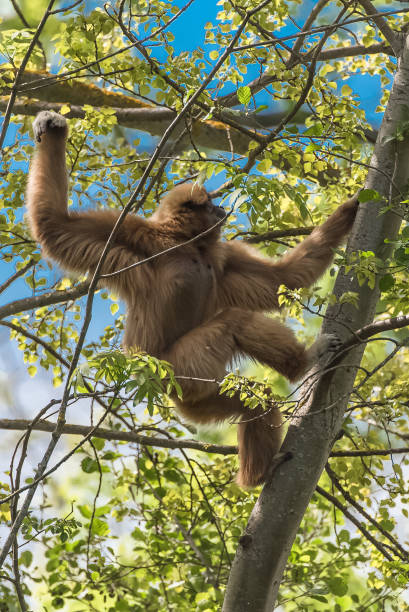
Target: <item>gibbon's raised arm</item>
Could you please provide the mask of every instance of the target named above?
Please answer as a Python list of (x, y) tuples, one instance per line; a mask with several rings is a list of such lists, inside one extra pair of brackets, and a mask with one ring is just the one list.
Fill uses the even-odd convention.
[(220, 307), (233, 306), (257, 310), (271, 310), (278, 307), (277, 298), (277, 287), (282, 284), (291, 289), (308, 287), (320, 278), (333, 259), (333, 249), (341, 243), (353, 225), (358, 205), (358, 198), (355, 196), (342, 205), (329, 217), (325, 223), (314, 230), (311, 235), (280, 259), (276, 260), (261, 257), (256, 250), (240, 242), (230, 242), (221, 244), (225, 258), (223, 276), (219, 284), (220, 288), (218, 297)]
[(218, 308), (237, 307), (254, 311), (266, 311), (278, 308), (277, 290), (279, 285), (273, 259), (263, 258), (257, 250), (241, 242), (230, 241), (220, 244), (224, 259), (223, 273), (218, 286)]
[[(30, 168), (27, 192), (27, 204), (30, 227), (34, 237), (39, 241), (46, 256), (55, 260), (65, 269), (78, 272), (87, 272), (96, 266), (108, 238), (121, 212), (112, 210), (79, 212), (68, 212), (67, 206), (68, 188), (65, 154), (66, 142), (68, 130), (65, 118), (58, 114), (45, 111), (38, 115), (33, 125), (37, 146)], [(122, 268), (137, 260), (139, 256), (151, 255), (152, 245), (149, 223), (145, 219), (129, 214), (120, 227), (104, 264), (102, 273), (108, 273)], [(127, 274), (116, 277), (116, 282), (121, 282)]]
[(358, 193), (350, 199), (341, 205), (322, 225), (318, 227), (303, 241), (274, 264), (279, 284), (284, 284), (291, 289), (308, 287), (318, 280), (330, 264), (333, 258), (335, 248), (341, 243), (352, 227), (358, 208)]

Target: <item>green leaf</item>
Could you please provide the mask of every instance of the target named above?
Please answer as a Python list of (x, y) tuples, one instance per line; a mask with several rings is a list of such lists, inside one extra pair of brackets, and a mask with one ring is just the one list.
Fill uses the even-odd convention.
[(85, 457), (81, 462), (81, 466), (82, 470), (86, 473), (90, 473), (98, 471), (98, 464), (96, 460), (89, 457)]
[(105, 439), (99, 438), (92, 438), (92, 443), (96, 450), (101, 450), (104, 448), (106, 441)]
[(385, 292), (389, 290), (390, 288), (394, 286), (395, 282), (395, 281), (394, 277), (390, 274), (389, 274), (382, 276), (379, 281), (379, 287), (381, 291), (381, 292)]
[(30, 550), (26, 550), (20, 555), (19, 560), (19, 564), (26, 566), (24, 567), (29, 567), (31, 564), (33, 559), (33, 555), (31, 551)]
[(362, 203), (370, 201), (377, 201), (381, 199), (382, 199), (382, 197), (376, 190), (370, 189), (363, 189), (359, 194), (358, 198), (360, 203)]
[(110, 530), (108, 524), (104, 521), (103, 520), (95, 517), (92, 523), (92, 533), (99, 536), (103, 536), (108, 534)]
[(345, 595), (348, 591), (348, 586), (346, 582), (345, 582), (343, 578), (337, 576), (331, 577), (328, 582), (328, 586), (331, 592), (336, 595), (341, 597)]
[(238, 88), (237, 92), (237, 96), (240, 103), (246, 106), (250, 103), (251, 99), (251, 91), (250, 87), (246, 86)]

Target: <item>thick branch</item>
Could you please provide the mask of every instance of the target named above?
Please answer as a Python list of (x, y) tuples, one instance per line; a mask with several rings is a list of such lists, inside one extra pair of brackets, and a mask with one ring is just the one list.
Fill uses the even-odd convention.
[[(93, 437), (114, 441), (125, 441), (148, 446), (173, 449), (190, 449), (208, 453), (220, 454), (225, 456), (232, 455), (236, 455), (238, 451), (237, 446), (227, 445), (218, 445), (192, 440), (176, 440), (169, 438), (163, 438), (143, 435), (138, 433), (98, 428), (92, 431)], [(38, 431), (51, 432), (55, 429), (55, 423), (45, 420), (40, 420), (34, 423), (30, 420), (18, 419), (0, 419), (0, 429), (12, 431), (24, 431), (29, 429)], [(398, 447), (394, 448), (355, 450), (332, 451), (330, 457), (358, 457), (383, 456), (405, 454), (409, 454), (409, 447)], [(63, 428), (63, 434), (87, 436), (93, 427), (74, 424), (65, 424)]]
[[(246, 156), (251, 139), (246, 135), (235, 129), (229, 129), (223, 123), (215, 121), (198, 121), (193, 125), (191, 136), (187, 135), (181, 138), (177, 146), (191, 148), (191, 138), (201, 148), (233, 152), (237, 154)], [(155, 136), (160, 136), (164, 133), (176, 116), (173, 112), (166, 109), (155, 107), (146, 107), (148, 108), (114, 109), (118, 124), (143, 131)], [(14, 113), (24, 115), (35, 115), (42, 110), (51, 110), (59, 113), (62, 104), (33, 101), (26, 102), (19, 100), (14, 103)], [(317, 173), (317, 175), (306, 175), (306, 178), (325, 186), (329, 180), (333, 180), (339, 177), (339, 171), (335, 168), (328, 167), (326, 171)], [(70, 118), (85, 118), (85, 112), (80, 106), (71, 106), (71, 111), (64, 116)], [(282, 157), (274, 163), (282, 170), (290, 173), (294, 170), (287, 160)], [(185, 127), (179, 126), (173, 133), (172, 138), (176, 139)], [(5, 100), (0, 99), (0, 111), (6, 106)]]
[[(388, 319), (379, 320), (360, 329), (355, 332), (355, 337), (360, 341), (365, 340), (370, 337), (379, 333), (397, 329), (400, 329), (409, 325), (409, 315), (402, 315)], [(351, 339), (346, 346), (352, 345), (355, 341)]]
[(308, 235), (313, 231), (314, 227), (302, 227), (298, 228), (292, 228), (280, 230), (274, 230), (266, 232), (261, 234), (251, 235), (246, 237), (246, 242), (255, 244), (266, 241), (273, 241), (276, 239), (288, 237), (294, 237)]
[(89, 283), (87, 282), (83, 282), (73, 288), (61, 291), (53, 291), (41, 295), (20, 299), (0, 307), (0, 319), (23, 312), (41, 307), (74, 300), (87, 294)]
[[(114, 441), (124, 441), (136, 443), (146, 446), (150, 446), (173, 449), (191, 449), (211, 453), (226, 455), (237, 454), (237, 446), (209, 444), (193, 440), (175, 440), (143, 435), (134, 432), (130, 432), (111, 430), (104, 428), (98, 428), (91, 432), (94, 437)], [(0, 429), (9, 430), (25, 430), (29, 429), (46, 432), (53, 432), (56, 426), (53, 422), (45, 420), (40, 420), (32, 426), (32, 421), (20, 419), (15, 420), (9, 419), (0, 419)], [(65, 424), (62, 429), (62, 433), (66, 434), (86, 436), (93, 429), (92, 427), (73, 424)]]
[[(87, 104), (94, 106), (99, 106), (121, 108), (155, 108), (154, 106), (147, 103), (134, 97), (118, 92), (111, 91), (107, 89), (96, 86), (91, 83), (82, 81), (79, 77), (69, 79), (65, 78), (60, 79), (59, 75), (54, 75), (44, 71), (35, 71), (32, 70), (24, 72), (23, 81), (18, 89), (19, 95), (37, 99), (48, 102), (59, 102), (68, 104), (81, 105), (86, 100)], [(7, 88), (4, 88), (2, 94), (7, 93)]]

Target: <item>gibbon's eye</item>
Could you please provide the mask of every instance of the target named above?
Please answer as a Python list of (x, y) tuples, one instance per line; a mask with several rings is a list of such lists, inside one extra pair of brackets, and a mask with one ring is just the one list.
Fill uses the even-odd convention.
[(189, 200), (185, 202), (183, 202), (183, 206), (190, 209), (195, 209), (199, 205), (190, 200)]

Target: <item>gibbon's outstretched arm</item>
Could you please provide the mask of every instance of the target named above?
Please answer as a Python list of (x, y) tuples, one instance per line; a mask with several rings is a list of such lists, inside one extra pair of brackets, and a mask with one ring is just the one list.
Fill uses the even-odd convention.
[(315, 229), (309, 237), (277, 261), (263, 257), (254, 249), (242, 243), (228, 242), (221, 245), (224, 257), (224, 271), (219, 283), (220, 288), (218, 298), (220, 307), (233, 306), (255, 310), (269, 310), (277, 308), (277, 289), (282, 283), (291, 289), (309, 286), (317, 281), (332, 261), (334, 248), (340, 244), (352, 227), (358, 206), (358, 196), (356, 195), (338, 208), (327, 220), (324, 224)]
[(285, 284), (288, 288), (293, 289), (304, 287), (308, 287), (318, 280), (330, 264), (333, 258), (333, 250), (341, 243), (352, 227), (358, 208), (358, 193), (344, 203), (320, 226), (315, 229), (308, 238), (303, 241), (277, 262), (274, 267), (280, 284)]
[[(68, 130), (65, 118), (55, 113), (44, 111), (37, 116), (33, 124), (34, 133), (37, 144), (36, 152), (30, 167), (27, 192), (27, 205), (30, 225), (33, 235), (40, 243), (46, 255), (55, 260), (64, 268), (76, 272), (87, 272), (95, 267), (101, 255), (106, 242), (120, 213), (114, 210), (79, 212), (68, 212), (67, 207), (68, 187), (65, 157), (66, 142)], [(151, 253), (152, 245), (151, 229), (145, 219), (132, 215), (128, 215), (121, 226), (106, 259), (102, 272), (107, 273), (123, 268), (138, 259), (137, 254), (144, 256)], [(123, 284), (126, 280), (127, 274), (121, 274), (114, 278), (111, 284)]]

